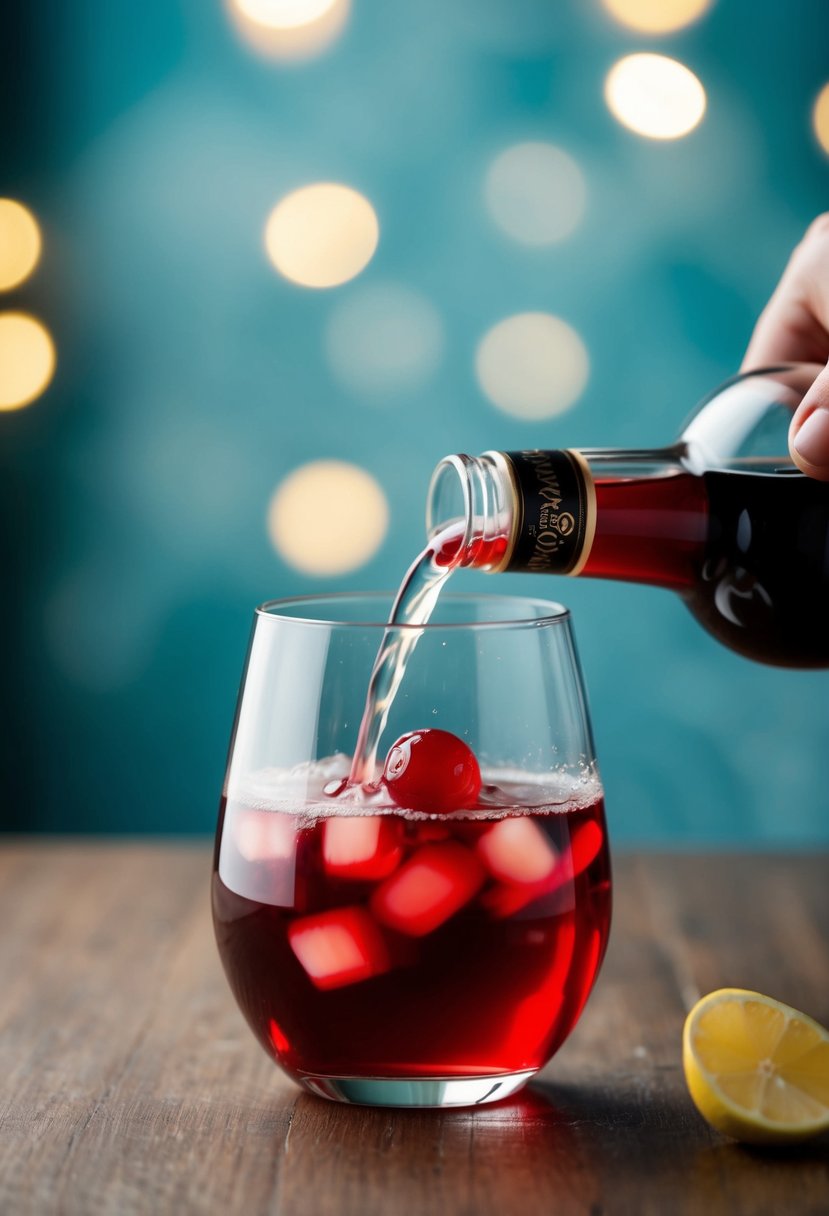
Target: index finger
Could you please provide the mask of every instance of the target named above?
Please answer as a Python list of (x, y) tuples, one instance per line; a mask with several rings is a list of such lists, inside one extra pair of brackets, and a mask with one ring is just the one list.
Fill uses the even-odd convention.
[(793, 253), (779, 283), (756, 325), (744, 357), (741, 370), (749, 370), (782, 362), (810, 362), (825, 363), (829, 357), (829, 213), (815, 220)]

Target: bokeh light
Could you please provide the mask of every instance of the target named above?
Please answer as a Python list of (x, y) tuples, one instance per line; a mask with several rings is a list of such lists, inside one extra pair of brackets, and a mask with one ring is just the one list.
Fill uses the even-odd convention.
[(339, 285), (353, 278), (363, 270), (374, 254), (379, 238), (379, 225), (374, 209), (365, 197), (351, 188), (337, 183), (322, 182), (300, 188), (285, 196), (269, 215), (265, 231), (265, 246), (272, 264), (285, 278), (307, 287), (326, 288)]
[(605, 99), (611, 112), (622, 124), (638, 134), (654, 139), (675, 139), (686, 135), (700, 123), (706, 108), (706, 93), (701, 83), (691, 70), (674, 59), (651, 53), (637, 53), (622, 58), (610, 69), (605, 82)]
[(542, 142), (526, 142), (508, 148), (494, 159), (488, 170), (485, 183), (485, 197), (488, 210), (499, 227), (511, 237), (525, 245), (540, 246), (552, 244), (565, 238), (575, 229), (583, 215), (586, 201), (586, 186), (580, 167), (569, 154), (554, 145)]
[(246, 42), (256, 51), (268, 57), (281, 61), (303, 60), (315, 57), (329, 48), (344, 29), (350, 8), (350, 0), (226, 0), (233, 23)]
[(15, 200), (8, 198), (0, 198), (0, 290), (8, 290), (23, 282), (31, 273), (37, 264), (41, 250), (41, 234), (35, 218), (27, 208)]
[(259, 24), (272, 28), (289, 29), (309, 24), (317, 20), (333, 7), (337, 0), (235, 0), (236, 6), (240, 13)]
[(277, 488), (270, 502), (268, 513), (268, 530), (274, 546), (285, 561), (305, 573), (319, 576), (345, 574), (362, 566), (376, 553), (387, 531), (389, 514), (385, 495), (376, 480), (365, 470), (353, 464), (337, 460), (318, 460), (299, 467), (286, 477)]
[(829, 153), (829, 82), (820, 91), (815, 101), (812, 114), (814, 132), (821, 146), (825, 152)]
[(558, 317), (544, 312), (517, 314), (496, 324), (483, 337), (476, 352), (476, 373), (482, 390), (493, 403), (507, 413), (525, 419), (541, 419), (551, 417), (567, 410), (583, 392), (589, 374), (589, 360), (584, 344), (574, 329)]
[(22, 312), (0, 312), (0, 410), (13, 410), (28, 405), (42, 393), (52, 378), (56, 360), (54, 344), (48, 330), (37, 318)]
[(652, 34), (664, 34), (681, 29), (697, 20), (710, 8), (712, 0), (602, 0), (604, 7), (616, 20), (632, 29)]
[(419, 387), (435, 372), (443, 352), (444, 338), (440, 315), (428, 300), (412, 289), (396, 284), (369, 285), (348, 293), (333, 310), (325, 335), (326, 354), (333, 374), (343, 385), (362, 398), (385, 401), (389, 395)]

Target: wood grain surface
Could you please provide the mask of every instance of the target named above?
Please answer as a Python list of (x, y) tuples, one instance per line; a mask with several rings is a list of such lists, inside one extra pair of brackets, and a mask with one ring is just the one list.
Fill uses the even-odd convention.
[(470, 1111), (406, 1112), (344, 1107), (302, 1093), (280, 1074), (257, 1046), (230, 997), (213, 943), (208, 904), (209, 850), (205, 845), (8, 842), (0, 854), (1, 957), (0, 973), (0, 1212), (5, 1216), (129, 1216), (133, 1213), (285, 1214), (289, 1216), (518, 1216), (583, 1214), (796, 1216), (829, 1212), (829, 1138), (784, 1153), (744, 1149), (709, 1130), (690, 1104), (681, 1074), (680, 1039), (684, 1013), (699, 994), (724, 985), (759, 988), (829, 1023), (829, 888), (826, 856), (622, 856), (615, 865), (615, 914), (611, 945), (599, 982), (581, 1022), (542, 1077), (515, 1099)]

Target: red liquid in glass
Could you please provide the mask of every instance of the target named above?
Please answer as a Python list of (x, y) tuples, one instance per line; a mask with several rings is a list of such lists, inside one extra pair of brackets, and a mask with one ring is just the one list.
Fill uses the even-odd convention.
[(602, 799), (597, 790), (592, 800), (534, 807), (488, 807), (464, 814), (427, 817), (388, 809), (382, 814), (317, 816), (254, 809), (237, 800), (223, 803), (213, 884), (214, 923), (222, 961), (238, 1003), (264, 1049), (292, 1076), (424, 1078), (510, 1073), (540, 1068), (571, 1031), (593, 986), (607, 943), (610, 912), (610, 880)]

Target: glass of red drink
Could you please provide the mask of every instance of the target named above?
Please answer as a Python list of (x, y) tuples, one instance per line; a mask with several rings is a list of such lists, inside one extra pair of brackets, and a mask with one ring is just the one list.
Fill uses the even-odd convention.
[[(339, 595), (272, 602), (257, 609), (233, 736), (216, 840), (212, 893), (215, 930), (222, 962), (239, 1006), (263, 1048), (297, 1083), (328, 1098), (375, 1105), (448, 1106), (489, 1102), (513, 1093), (543, 1067), (573, 1028), (591, 991), (606, 947), (610, 916), (610, 872), (603, 803), (585, 696), (567, 609), (547, 601), (499, 596), (441, 596), (428, 626), (386, 625), (391, 598)], [(369, 678), (379, 653), (403, 640), (409, 655), (404, 677), (385, 704), (377, 761), (355, 781), (353, 761)]]

